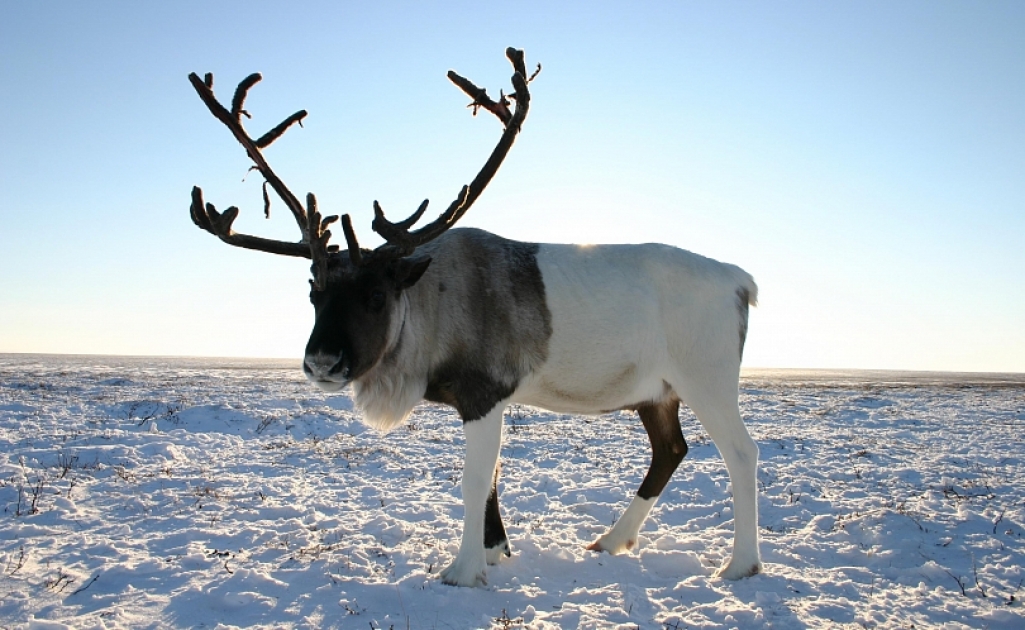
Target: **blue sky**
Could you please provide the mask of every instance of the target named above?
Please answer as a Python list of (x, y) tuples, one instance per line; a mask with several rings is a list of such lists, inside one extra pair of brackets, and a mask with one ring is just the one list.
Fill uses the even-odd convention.
[(743, 266), (761, 285), (761, 306), (753, 312), (745, 364), (750, 366), (1025, 371), (1025, 246), (1025, 4), (1013, 2), (707, 3), (378, 3), (66, 2), (0, 3), (0, 352), (32, 352), (299, 357), (312, 324), (305, 262), (231, 248), (195, 228), (188, 219), (189, 190), (198, 184), (218, 207), (241, 206), (238, 230), (294, 241), (298, 231), (281, 203), (263, 220), (258, 176), (249, 176), (244, 152), (204, 108), (185, 78), (189, 72), (214, 72), (218, 94), (227, 101), (237, 81), (256, 70), (265, 76), (247, 101), (254, 135), (300, 108), (310, 111), (305, 128), (292, 130), (265, 153), (296, 194), (314, 191), (326, 213), (351, 213), (365, 245), (375, 244), (369, 225), (375, 198), (395, 217), (412, 211), (424, 197), (440, 210), (476, 172), (501, 131), (496, 120), (468, 115), (464, 98), (444, 77), (451, 67), (494, 92), (509, 85), (505, 46), (523, 47), (530, 64), (543, 63), (525, 130), (499, 174), (463, 222), (520, 240), (560, 242), (664, 242)]

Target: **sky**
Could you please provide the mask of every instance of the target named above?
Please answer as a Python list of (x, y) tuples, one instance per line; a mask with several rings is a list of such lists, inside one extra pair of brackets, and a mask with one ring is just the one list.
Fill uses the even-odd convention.
[(406, 216), (426, 197), (440, 212), (478, 170), (502, 131), (493, 116), (470, 116), (465, 97), (444, 78), (452, 68), (493, 93), (510, 87), (506, 46), (524, 48), (529, 66), (542, 62), (524, 132), (491, 185), (460, 224), (531, 242), (662, 242), (742, 266), (756, 278), (761, 304), (752, 312), (744, 365), (752, 367), (846, 368), (1025, 372), (1025, 4), (1018, 2), (521, 2), (510, 4), (471, 2), (72, 2), (0, 3), (0, 352), (277, 357), (300, 359), (312, 324), (306, 261), (228, 247), (190, 223), (190, 189), (197, 184), (216, 206), (239, 205), (238, 231), (297, 241), (298, 229), (281, 202), (263, 219), (260, 180), (227, 130), (210, 115), (188, 83), (187, 74), (213, 72), (216, 93), (227, 102), (237, 82), (256, 70), (265, 76), (246, 101), (254, 136), (301, 108), (310, 115), (264, 153), (295, 193), (315, 192), (325, 214), (350, 213), (364, 246), (374, 246), (372, 202), (378, 199), (391, 217)]

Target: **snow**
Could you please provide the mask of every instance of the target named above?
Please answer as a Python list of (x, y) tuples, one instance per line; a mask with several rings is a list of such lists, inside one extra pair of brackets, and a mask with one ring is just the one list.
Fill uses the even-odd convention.
[(347, 393), (330, 397), (307, 385), (294, 362), (0, 355), (0, 627), (27, 628), (656, 628), (1025, 628), (1022, 600), (1025, 581), (1024, 376), (934, 374), (749, 372), (741, 384), (742, 411), (761, 450), (759, 503), (764, 573), (735, 583), (713, 577), (733, 541), (728, 477), (718, 453), (689, 411), (682, 420), (691, 450), (651, 514), (635, 551), (615, 558), (585, 550), (626, 508), (645, 471), (650, 451), (642, 427), (631, 412), (583, 418), (518, 407), (507, 412), (501, 498), (514, 556), (489, 570), (487, 588), (465, 589), (441, 585), (436, 574), (456, 555), (461, 527), (460, 476), (464, 443), (459, 421), (448, 408), (423, 404), (405, 426), (384, 437), (359, 423)]

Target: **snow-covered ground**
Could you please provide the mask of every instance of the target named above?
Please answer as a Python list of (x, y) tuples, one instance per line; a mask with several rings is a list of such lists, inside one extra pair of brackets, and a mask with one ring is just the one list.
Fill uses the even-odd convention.
[(630, 412), (582, 418), (517, 407), (507, 413), (501, 496), (514, 556), (490, 571), (486, 589), (463, 589), (441, 585), (436, 574), (455, 556), (461, 527), (460, 475), (463, 440), (459, 421), (449, 409), (424, 404), (405, 426), (384, 437), (360, 425), (348, 395), (328, 396), (307, 385), (296, 365), (281, 362), (0, 355), (0, 628), (175, 628), (216, 627), (425, 629), (466, 628), (822, 628), (1025, 627), (1025, 443), (1025, 378), (906, 374), (747, 373), (741, 391), (743, 413), (762, 451), (759, 478), (764, 574), (733, 583), (712, 576), (728, 554), (732, 535), (730, 487), (721, 458), (688, 411), (682, 422), (691, 449), (645, 526), (638, 550), (615, 558), (584, 550), (624, 510), (646, 469), (650, 450), (641, 425)]

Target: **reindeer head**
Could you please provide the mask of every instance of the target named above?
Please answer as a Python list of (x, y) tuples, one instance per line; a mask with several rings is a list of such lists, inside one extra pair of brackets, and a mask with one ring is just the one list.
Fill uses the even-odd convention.
[(417, 282), (427, 269), (432, 260), (427, 256), (413, 256), (384, 261), (371, 261), (361, 266), (354, 265), (347, 254), (336, 255), (329, 262), (324, 289), (311, 288), (310, 298), (315, 310), (315, 324), (306, 347), (303, 369), (308, 379), (324, 391), (338, 391), (351, 381), (357, 379), (376, 365), (388, 351), (396, 346), (405, 316), (406, 303), (402, 293)]
[(473, 113), (482, 106), (500, 119), (505, 130), (482, 169), (440, 216), (431, 223), (411, 231), (429, 206), (426, 199), (408, 219), (394, 223), (386, 219), (380, 205), (375, 201), (372, 227), (386, 242), (372, 251), (360, 248), (348, 213), (341, 218), (348, 251), (328, 244), (331, 234), (327, 228), (338, 216), (321, 217), (313, 193), (307, 194), (305, 208), (280, 179), (262, 156), (262, 150), (280, 137), (293, 123), (300, 123), (307, 113), (300, 110), (256, 140), (252, 139), (242, 126), (243, 106), (248, 92), (262, 77), (258, 74), (250, 75), (237, 86), (229, 111), (213, 95), (213, 75), (189, 75), (191, 83), (212, 114), (232, 132), (264, 178), (264, 212), (269, 218), (270, 198), (266, 188), (271, 187), (291, 211), (303, 235), (298, 242), (278, 241), (234, 232), (231, 226), (239, 211), (234, 205), (220, 214), (212, 204), (204, 203), (201, 188), (192, 188), (191, 216), (195, 224), (231, 245), (283, 255), (312, 259), (311, 300), (315, 310), (315, 324), (307, 345), (303, 368), (308, 378), (320, 388), (336, 392), (374, 367), (397, 342), (407, 306), (402, 294), (424, 275), (432, 259), (417, 252), (417, 248), (439, 237), (461, 218), (491, 181), (511, 147), (528, 112), (530, 96), (527, 86), (537, 73), (527, 77), (522, 51), (510, 48), (505, 52), (513, 67), (514, 111), (510, 112), (510, 102), (503, 94), (496, 102), (473, 83), (449, 70), (448, 78), (473, 99)]

